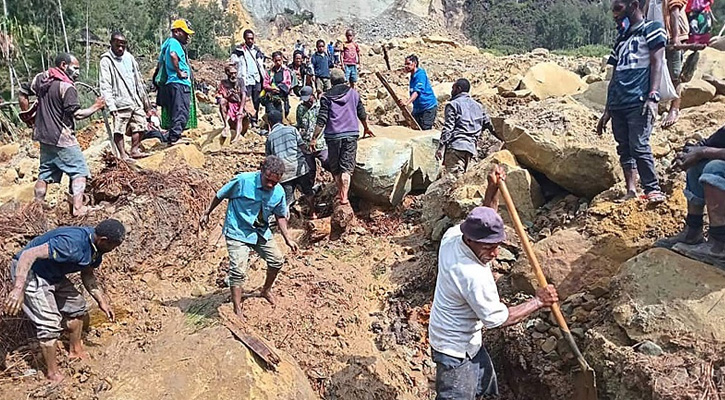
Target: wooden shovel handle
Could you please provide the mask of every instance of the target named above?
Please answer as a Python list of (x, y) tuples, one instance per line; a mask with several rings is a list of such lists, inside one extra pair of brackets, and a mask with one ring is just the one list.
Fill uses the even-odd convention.
[[(499, 188), (504, 200), (510, 216), (513, 222), (516, 232), (519, 237), (530, 264), (533, 268), (540, 287), (546, 287), (548, 283), (532, 247), (527, 234), (519, 217), (512, 199), (504, 180), (499, 180)], [(568, 333), (570, 331), (567, 323), (563, 316), (558, 302), (551, 305), (551, 310), (561, 330)]]

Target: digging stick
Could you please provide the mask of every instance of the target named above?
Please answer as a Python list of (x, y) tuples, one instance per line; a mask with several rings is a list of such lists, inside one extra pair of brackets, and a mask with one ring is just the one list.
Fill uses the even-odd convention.
[[(575, 398), (579, 400), (597, 400), (595, 371), (589, 365), (581, 353), (572, 335), (558, 303), (554, 303), (551, 307), (552, 312), (581, 369), (581, 373), (577, 380), (575, 387), (577, 394)], [(509, 213), (528, 259), (533, 269), (540, 287), (546, 287), (548, 283), (536, 256), (516, 210), (514, 203), (504, 180), (499, 180), (499, 187)]]
[(410, 112), (406, 107), (399, 104), (399, 99), (390, 85), (385, 78), (380, 72), (376, 72), (376, 75), (386, 89), (389, 93), (394, 101), (401, 111), (407, 124), (411, 129), (416, 130), (422, 130), (418, 124), (415, 120)]

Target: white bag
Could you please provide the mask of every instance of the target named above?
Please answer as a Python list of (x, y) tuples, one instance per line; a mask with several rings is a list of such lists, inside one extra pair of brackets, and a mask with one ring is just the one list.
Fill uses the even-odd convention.
[[(673, 84), (667, 66), (667, 61), (665, 56), (663, 53), (661, 80), (659, 90), (661, 101), (671, 101), (679, 97)], [(662, 0), (649, 0), (646, 16), (646, 20), (656, 21), (664, 24), (662, 4)]]

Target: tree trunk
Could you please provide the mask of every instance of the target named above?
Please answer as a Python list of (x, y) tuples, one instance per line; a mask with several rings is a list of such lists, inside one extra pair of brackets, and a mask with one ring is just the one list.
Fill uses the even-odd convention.
[(89, 24), (90, 1), (90, 0), (87, 1), (86, 20), (86, 80), (88, 79), (90, 72), (90, 46), (89, 39), (90, 41)]
[(3, 49), (3, 54), (6, 58), (8, 65), (8, 69), (10, 84), (10, 99), (14, 101), (15, 95), (15, 90), (14, 86), (15, 84), (14, 73), (12, 65), (10, 50), (10, 38), (8, 32), (8, 13), (7, 9), (6, 0), (3, 0), (3, 15), (2, 32), (4, 36), (3, 40), (4, 40), (5, 45)]
[(60, 17), (63, 33), (65, 44), (66, 53), (70, 53), (69, 44), (67, 36), (66, 27), (64, 23), (64, 19), (63, 15), (62, 6), (61, 0), (58, 0), (58, 9)]

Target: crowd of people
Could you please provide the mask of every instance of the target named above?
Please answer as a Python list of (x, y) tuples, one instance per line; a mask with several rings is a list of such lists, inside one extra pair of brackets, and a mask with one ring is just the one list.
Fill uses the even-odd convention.
[[(237, 141), (253, 126), (266, 135), (265, 158), (258, 171), (240, 173), (218, 190), (198, 223), (206, 228), (213, 210), (228, 199), (223, 231), (229, 255), (228, 285), (235, 314), (244, 319), (242, 304), (244, 296), (260, 296), (274, 304), (272, 288), (285, 259), (270, 230), (273, 215), (286, 245), (295, 253), (299, 248), (288, 232), (288, 218), (298, 189), (311, 217), (315, 218), (315, 181), (320, 167), (334, 176), (337, 206), (348, 206), (351, 177), (355, 170), (358, 139), (373, 136), (356, 83), (360, 77), (361, 53), (352, 30), (347, 30), (344, 41), (316, 40), (314, 52), (298, 40), (289, 64), (282, 51), (273, 51), (269, 59), (255, 43), (255, 33), (248, 29), (232, 52), (216, 93), (225, 135)], [(80, 73), (79, 61), (70, 54), (58, 54), (54, 67), (36, 76), (21, 95), (20, 104), (40, 146), (40, 170), (35, 189), (36, 200), (42, 201), (49, 183), (59, 183), (63, 173), (70, 177), (71, 212), (77, 217), (90, 212), (82, 198), (90, 172), (73, 132), (76, 122), (106, 107), (113, 117), (113, 140), (122, 158), (128, 161), (146, 156), (138, 144), (149, 129), (166, 128), (166, 142), (176, 144), (195, 119), (193, 78), (185, 47), (194, 31), (186, 20), (176, 20), (171, 27), (171, 35), (162, 46), (153, 80), (158, 90), (156, 104), (151, 103), (135, 58), (128, 52), (126, 38), (119, 32), (111, 34), (110, 49), (100, 58), (100, 96), (90, 108), (81, 109), (74, 83)], [(531, 300), (511, 308), (501, 302), (490, 267), (507, 235), (498, 210), (498, 186), (507, 176), (499, 165), (491, 171), (483, 201), (462, 223), (449, 229), (441, 239), (438, 272), (429, 328), (432, 360), (436, 363), (437, 399), (469, 399), (498, 393), (495, 370), (483, 343), (481, 330), (516, 324), (534, 312), (559, 300), (554, 286), (539, 289)], [(701, 50), (704, 31), (685, 33), (692, 25), (683, 23), (683, 13), (700, 12), (681, 0), (664, 0), (662, 24), (640, 0), (613, 0), (611, 9), (620, 31), (609, 61), (615, 70), (609, 85), (606, 109), (596, 128), (600, 134), (611, 120), (629, 199), (636, 196), (638, 176), (647, 201), (656, 204), (665, 201), (655, 169), (649, 138), (665, 85), (679, 89), (683, 49)], [(93, 227), (61, 227), (32, 240), (12, 261), (11, 272), (15, 284), (5, 303), (5, 312), (16, 315), (21, 308), (35, 325), (50, 381), (63, 380), (56, 359), (56, 342), (65, 325), (70, 333), (70, 356), (83, 357), (79, 319), (88, 311), (84, 299), (66, 276), (79, 271), (84, 285), (110, 320), (115, 317), (107, 298), (95, 282), (94, 269), (100, 267), (102, 256), (123, 243), (126, 228), (111, 218)], [(677, 157), (677, 166), (687, 171), (687, 216), (684, 231), (655, 244), (725, 269), (725, 128), (720, 128), (713, 136), (685, 149)], [(451, 99), (445, 106), (440, 140), (435, 156), (454, 177), (466, 172), (478, 154), (478, 142), (484, 132), (496, 133), (484, 107), (470, 96), (471, 82), (461, 77), (451, 87)], [(404, 71), (409, 74), (409, 98), (400, 100), (399, 106), (412, 106), (412, 116), (423, 131), (435, 126), (439, 105), (426, 72), (416, 54), (404, 59)], [(267, 263), (266, 279), (260, 291), (243, 294), (252, 249)], [(667, 95), (671, 103), (662, 127), (672, 126), (680, 115), (677, 97)], [(284, 124), (290, 112), (290, 95), (299, 97), (295, 126)], [(704, 210), (709, 214), (708, 233), (704, 234)], [(124, 136), (131, 137), (131, 150), (125, 151)], [(161, 119), (156, 118), (156, 105), (163, 107)], [(264, 105), (264, 128), (259, 114)], [(31, 106), (29, 96), (38, 97)]]

